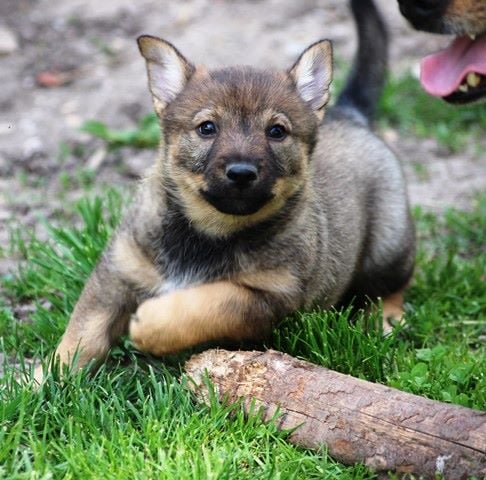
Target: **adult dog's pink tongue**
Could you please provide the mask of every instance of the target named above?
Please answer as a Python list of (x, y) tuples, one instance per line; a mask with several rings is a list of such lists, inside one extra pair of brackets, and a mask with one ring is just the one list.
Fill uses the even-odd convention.
[(470, 72), (486, 75), (486, 36), (482, 36), (473, 41), (467, 36), (457, 38), (445, 49), (424, 58), (421, 62), (421, 83), (425, 91), (434, 96), (443, 97), (450, 95), (457, 89), (466, 75)]

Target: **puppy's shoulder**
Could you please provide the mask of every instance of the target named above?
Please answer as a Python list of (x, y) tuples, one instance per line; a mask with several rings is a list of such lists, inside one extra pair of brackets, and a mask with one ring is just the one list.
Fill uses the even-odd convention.
[(399, 168), (398, 160), (390, 148), (370, 128), (366, 120), (357, 112), (348, 108), (332, 107), (328, 112), (320, 127), (318, 144), (314, 155), (318, 165), (336, 166), (345, 169), (353, 169), (359, 174), (364, 168), (367, 172), (371, 168), (390, 168), (394, 169)]

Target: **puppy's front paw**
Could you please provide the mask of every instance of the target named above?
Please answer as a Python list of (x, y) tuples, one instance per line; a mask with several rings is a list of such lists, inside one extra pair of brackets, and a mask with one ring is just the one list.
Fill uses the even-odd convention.
[(173, 300), (169, 294), (165, 296), (147, 300), (141, 304), (131, 319), (129, 329), (130, 336), (136, 348), (144, 352), (150, 353), (157, 356), (175, 352), (181, 349), (173, 340), (174, 334), (174, 329), (177, 322), (177, 314)]
[(390, 335), (395, 327), (400, 326), (404, 324), (404, 312), (402, 308), (398, 306), (384, 306), (383, 311), (383, 335)]

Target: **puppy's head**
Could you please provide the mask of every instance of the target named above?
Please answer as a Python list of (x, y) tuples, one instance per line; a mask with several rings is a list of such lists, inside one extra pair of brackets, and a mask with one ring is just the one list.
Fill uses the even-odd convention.
[(317, 127), (329, 98), (329, 87), (332, 76), (332, 54), (330, 42), (323, 40), (309, 47), (288, 72), (264, 71), (246, 67), (235, 67), (211, 71), (191, 65), (170, 43), (153, 37), (143, 36), (138, 40), (141, 53), (146, 60), (150, 87), (156, 111), (161, 121), (164, 153), (161, 167), (170, 181), (172, 192), (193, 224), (199, 229), (211, 235), (225, 236), (269, 218), (283, 209), (289, 200), (305, 190), (310, 155), (316, 140)]

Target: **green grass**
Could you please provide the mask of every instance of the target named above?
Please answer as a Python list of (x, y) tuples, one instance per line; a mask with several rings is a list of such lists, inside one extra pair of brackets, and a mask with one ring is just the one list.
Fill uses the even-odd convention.
[[(104, 478), (231, 479), (235, 478), (302, 479), (322, 478), (371, 479), (375, 476), (362, 466), (346, 467), (330, 459), (325, 452), (313, 452), (286, 443), (286, 432), (278, 432), (273, 422), (265, 425), (257, 414), (246, 420), (238, 406), (223, 407), (213, 398), (209, 406), (199, 405), (185, 385), (180, 363), (187, 355), (162, 361), (140, 355), (125, 341), (121, 347), (114, 348), (107, 364), (95, 376), (83, 371), (60, 380), (56, 372), (37, 393), (17, 381), (13, 361), (27, 372), (26, 358), (41, 356), (54, 349), (84, 282), (118, 221), (124, 199), (113, 190), (104, 199), (84, 200), (77, 205), (80, 228), (65, 225), (49, 226), (51, 241), (43, 242), (20, 231), (13, 231), (11, 248), (24, 258), (18, 274), (2, 279), (3, 289), (0, 305), (0, 349), (9, 360), (0, 383), (0, 477), (12, 479), (43, 478)], [(450, 211), (440, 218), (420, 211), (415, 211), (420, 242), (416, 275), (407, 295), (407, 327), (385, 339), (378, 330), (367, 328), (363, 317), (353, 324), (348, 321), (349, 312), (318, 312), (297, 314), (290, 318), (275, 332), (274, 347), (293, 355), (333, 369), (434, 399), (486, 410), (486, 293), (484, 287), (484, 273), (486, 269), (486, 198), (485, 194), (470, 213)], [(31, 303), (35, 307), (27, 322), (17, 321), (14, 306)]]
[(378, 116), (379, 124), (382, 128), (390, 126), (399, 130), (402, 134), (424, 138), (433, 138), (442, 146), (452, 152), (460, 152), (473, 146), (478, 150), (471, 152), (479, 155), (484, 154), (484, 142), (481, 147), (480, 141), (486, 129), (486, 105), (475, 105), (453, 106), (439, 99), (430, 96), (423, 91), (417, 79), (408, 74), (397, 78), (391, 77), (385, 86), (378, 110)]
[(0, 415), (6, 420), (0, 436), (0, 454), (4, 475), (10, 478), (43, 478), (50, 474), (56, 478), (94, 478), (119, 479), (148, 478), (174, 479), (293, 478), (321, 478), (324, 472), (335, 478), (372, 478), (364, 468), (344, 468), (322, 455), (296, 448), (285, 442), (285, 434), (280, 433), (272, 424), (264, 425), (257, 415), (246, 421), (239, 407), (223, 407), (213, 400), (210, 406), (196, 405), (186, 389), (173, 375), (161, 368), (154, 369), (139, 365), (135, 359), (130, 365), (110, 372), (103, 370), (90, 380), (80, 374), (61, 386), (51, 381), (37, 394), (26, 393), (11, 383), (6, 385), (4, 394), (7, 398), (0, 408)]
[(92, 120), (85, 122), (82, 127), (83, 131), (103, 140), (108, 144), (110, 148), (116, 148), (124, 146), (130, 146), (138, 148), (151, 148), (155, 149), (158, 145), (160, 136), (160, 128), (155, 112), (144, 116), (133, 129), (120, 130), (116, 130), (109, 127), (103, 122)]

